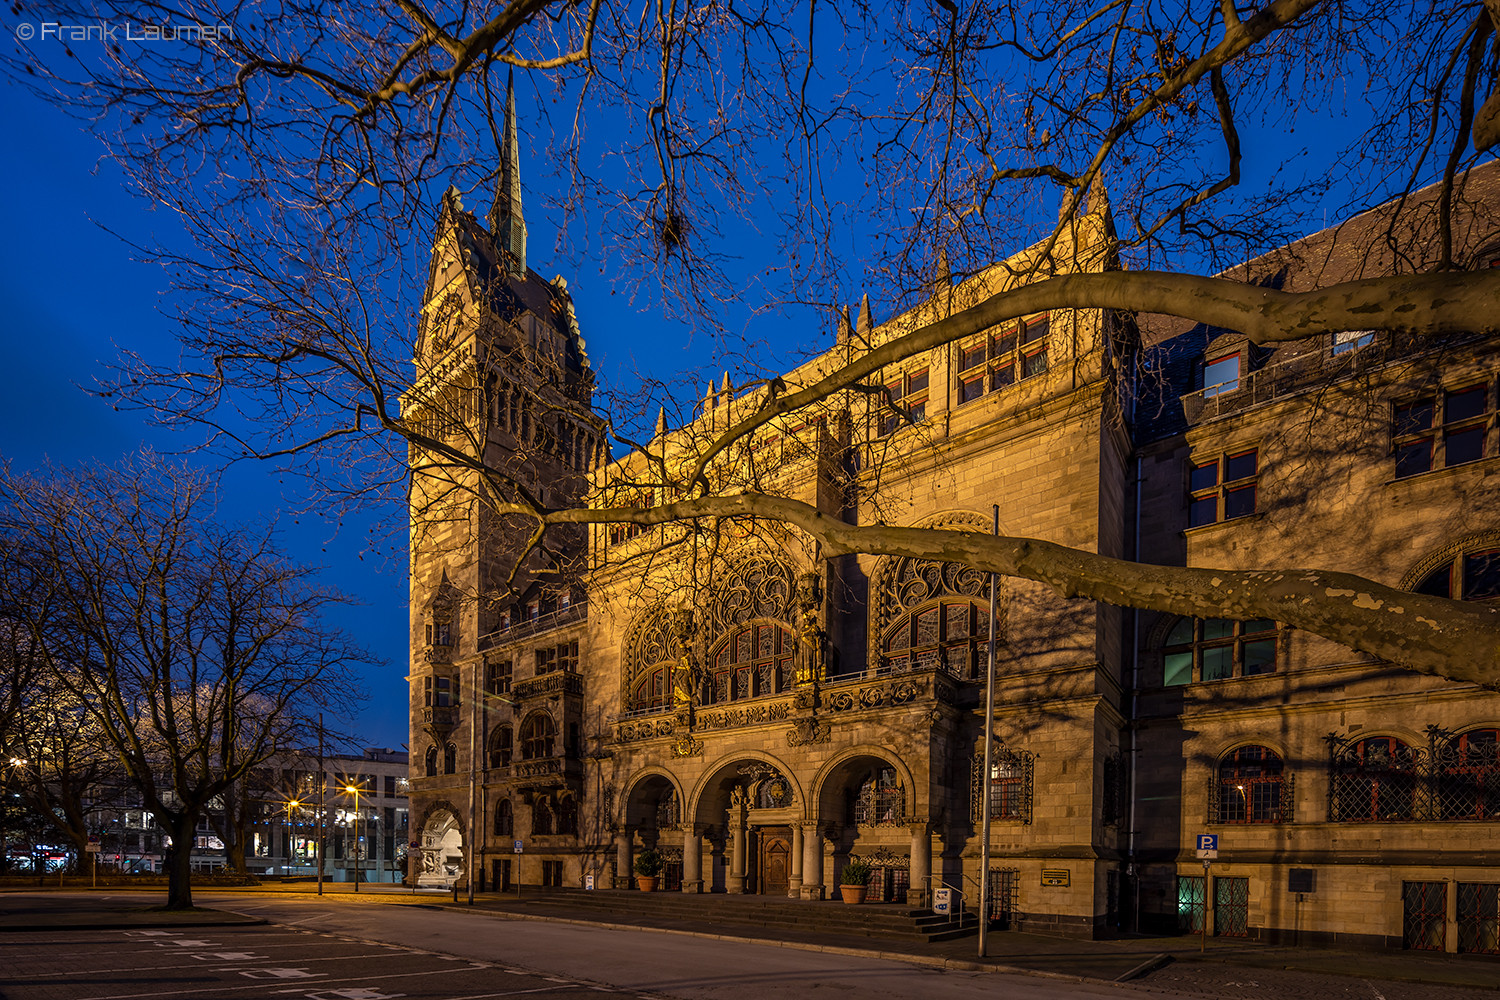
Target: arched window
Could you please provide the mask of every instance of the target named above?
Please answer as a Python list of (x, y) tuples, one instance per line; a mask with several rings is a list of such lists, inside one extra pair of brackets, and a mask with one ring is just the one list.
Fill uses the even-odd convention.
[(1184, 619), (1179, 620), (1170, 632), (1162, 649), (1164, 686), (1181, 686), (1197, 681), (1211, 681), (1273, 673), (1278, 669), (1280, 631), (1277, 624), (1269, 620), (1235, 621), (1223, 619)]
[(438, 758), (439, 752), (436, 745), (430, 745), (427, 749), (425, 755), (425, 775), (430, 778), (438, 775)]
[(447, 742), (444, 748), (443, 755), (443, 765), (445, 774), (454, 774), (457, 770), (457, 748), (456, 744), (452, 742)]
[(496, 807), (494, 819), (494, 834), (499, 837), (512, 837), (514, 829), (513, 808), (509, 798), (500, 800)]
[(578, 831), (578, 808), (576, 799), (569, 794), (561, 798), (558, 804), (557, 819), (557, 834), (576, 835)]
[(1500, 729), (1487, 728), (1473, 730), (1451, 737), (1443, 748), (1437, 783), (1440, 818), (1447, 820), (1500, 820)]
[(556, 725), (546, 712), (537, 712), (527, 719), (520, 730), (522, 760), (546, 759), (554, 756), (556, 733)]
[(628, 698), (628, 711), (639, 711), (666, 707), (671, 701), (670, 675), (674, 667), (674, 661), (664, 661), (645, 668), (635, 681)]
[(552, 835), (554, 822), (552, 809), (549, 799), (544, 796), (539, 796), (534, 800), (532, 812), (532, 835)]
[(1217, 806), (1215, 820), (1219, 823), (1283, 823), (1283, 779), (1284, 765), (1280, 756), (1270, 749), (1259, 745), (1238, 747), (1220, 760), (1217, 777)]
[(868, 775), (860, 785), (851, 802), (850, 821), (861, 826), (897, 825), (903, 821), (904, 795), (894, 768), (881, 767)]
[(940, 666), (955, 677), (967, 679), (975, 676), (989, 637), (989, 608), (970, 601), (960, 599), (943, 601), (915, 609), (886, 634), (882, 644), (882, 668), (892, 672), (935, 669)]
[(710, 656), (710, 672), (704, 683), (703, 704), (715, 704), (772, 694), (790, 689), (793, 682), (793, 662), (796, 649), (795, 638), (790, 630), (778, 623), (752, 623), (733, 632)]
[(1394, 737), (1376, 736), (1338, 745), (1332, 754), (1333, 781), (1330, 808), (1331, 820), (1338, 822), (1400, 821), (1412, 819), (1421, 762), (1419, 752)]
[(1474, 601), (1487, 601), (1500, 597), (1500, 549), (1492, 548), (1465, 553), (1431, 571), (1413, 589), (1418, 593), (1441, 597)]
[(513, 732), (511, 726), (503, 725), (496, 728), (492, 736), (490, 751), (490, 767), (502, 767), (507, 766), (512, 762), (513, 750)]

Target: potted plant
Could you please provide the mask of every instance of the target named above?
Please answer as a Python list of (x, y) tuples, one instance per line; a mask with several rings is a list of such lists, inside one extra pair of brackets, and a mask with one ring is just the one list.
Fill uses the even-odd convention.
[(860, 904), (866, 899), (867, 885), (873, 869), (868, 863), (854, 855), (850, 855), (840, 874), (840, 892), (845, 904)]
[(633, 867), (636, 878), (638, 889), (644, 892), (656, 891), (660, 874), (664, 866), (664, 862), (660, 853), (654, 849), (648, 849), (639, 853), (634, 860)]

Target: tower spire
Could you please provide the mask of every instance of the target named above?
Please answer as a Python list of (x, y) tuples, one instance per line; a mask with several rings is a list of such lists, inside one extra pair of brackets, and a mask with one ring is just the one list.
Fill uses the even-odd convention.
[(490, 229), (502, 251), (503, 265), (509, 273), (521, 277), (526, 275), (526, 230), (522, 210), (522, 197), (519, 164), (519, 145), (512, 69), (508, 77), (502, 144), (502, 154), (494, 201), (489, 217)]

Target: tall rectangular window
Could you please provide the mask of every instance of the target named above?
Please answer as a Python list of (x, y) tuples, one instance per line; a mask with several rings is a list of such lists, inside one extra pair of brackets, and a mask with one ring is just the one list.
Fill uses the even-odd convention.
[(1189, 527), (1195, 527), (1225, 521), (1254, 514), (1257, 507), (1258, 449), (1246, 449), (1191, 463), (1188, 472)]
[(1047, 372), (1049, 365), (1049, 317), (1045, 315), (1003, 326), (996, 332), (979, 337), (960, 346), (958, 360), (957, 397), (959, 405), (971, 402), (989, 393)]
[(1444, 467), (1452, 467), (1480, 460), (1486, 456), (1491, 406), (1491, 383), (1483, 382), (1400, 403), (1394, 406), (1392, 431), (1396, 478), (1404, 478)]
[[(886, 385), (889, 395), (889, 400), (883, 398), (878, 409), (880, 436), (889, 436), (908, 423), (920, 423), (925, 419), (929, 384), (929, 370), (924, 367), (903, 374)], [(892, 411), (892, 400), (899, 412)]]

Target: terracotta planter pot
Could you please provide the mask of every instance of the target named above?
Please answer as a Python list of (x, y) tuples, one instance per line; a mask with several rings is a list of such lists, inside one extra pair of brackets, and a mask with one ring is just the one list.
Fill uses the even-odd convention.
[(659, 879), (659, 876), (645, 876), (637, 875), (636, 879), (638, 890), (644, 892), (652, 892), (656, 891)]
[(840, 890), (843, 900), (846, 904), (860, 904), (864, 902), (868, 890), (866, 886), (860, 885), (840, 885)]

